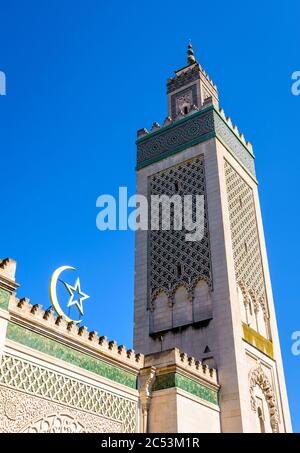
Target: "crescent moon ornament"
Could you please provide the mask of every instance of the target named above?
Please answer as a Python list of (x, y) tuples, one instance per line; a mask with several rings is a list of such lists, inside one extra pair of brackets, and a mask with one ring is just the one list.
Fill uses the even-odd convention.
[[(62, 309), (58, 300), (57, 293), (57, 283), (61, 274), (66, 270), (77, 270), (73, 267), (69, 266), (61, 266), (53, 272), (52, 277), (51, 275), (49, 290), (51, 303), (55, 311), (58, 315), (62, 317), (68, 322), (72, 322), (76, 324), (80, 323), (82, 319), (78, 320), (75, 320), (66, 315)], [(80, 281), (78, 277), (74, 286), (72, 286), (65, 282), (63, 282), (71, 297), (70, 298), (67, 307), (74, 305), (78, 308), (79, 312), (83, 315), (83, 308), (82, 304), (83, 300), (87, 299), (89, 296), (82, 292), (80, 286)], [(74, 299), (74, 293), (77, 292), (81, 297)]]

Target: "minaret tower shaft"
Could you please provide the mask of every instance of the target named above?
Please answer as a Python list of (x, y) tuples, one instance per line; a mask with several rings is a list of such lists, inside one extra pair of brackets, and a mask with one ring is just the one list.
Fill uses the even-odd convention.
[(265, 245), (252, 147), (220, 108), (217, 87), (197, 61), (191, 44), (188, 45), (188, 65), (174, 72), (175, 76), (167, 80), (168, 114), (162, 126), (155, 122), (150, 132), (145, 129), (138, 130), (137, 149), (137, 194), (142, 194), (150, 199), (151, 195), (182, 195), (203, 195), (204, 232), (201, 241), (185, 241), (185, 231), (147, 231), (139, 230), (136, 234), (134, 336), (134, 346), (137, 351), (148, 354), (176, 347), (202, 362), (217, 367), (220, 385), (221, 428), (223, 432), (290, 432), (291, 425)]

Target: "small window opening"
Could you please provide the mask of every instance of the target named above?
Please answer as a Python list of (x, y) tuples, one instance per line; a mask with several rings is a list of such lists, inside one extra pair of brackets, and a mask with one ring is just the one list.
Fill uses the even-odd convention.
[(176, 180), (174, 184), (175, 190), (175, 192), (178, 192), (179, 190), (179, 182), (177, 181)]
[(183, 270), (183, 266), (181, 264), (177, 264), (177, 276), (180, 277), (182, 276)]
[(249, 301), (249, 312), (252, 317), (253, 312), (252, 307), (252, 303), (253, 302)]
[(188, 108), (186, 105), (183, 110), (185, 115), (186, 114), (188, 113)]

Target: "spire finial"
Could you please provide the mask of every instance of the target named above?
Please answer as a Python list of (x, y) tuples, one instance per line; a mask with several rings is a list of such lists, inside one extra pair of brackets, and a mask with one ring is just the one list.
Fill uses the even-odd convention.
[(187, 53), (188, 57), (187, 55), (187, 60), (188, 64), (192, 64), (196, 63), (196, 59), (194, 55), (194, 50), (193, 52), (192, 43), (190, 39), (189, 41)]

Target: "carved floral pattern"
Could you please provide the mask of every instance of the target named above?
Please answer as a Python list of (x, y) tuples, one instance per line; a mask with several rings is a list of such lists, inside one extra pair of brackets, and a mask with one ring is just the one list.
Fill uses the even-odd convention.
[(254, 394), (255, 386), (259, 386), (263, 392), (265, 396), (269, 410), (271, 426), (274, 433), (278, 432), (279, 419), (279, 415), (275, 398), (274, 392), (271, 384), (263, 370), (260, 362), (259, 361), (257, 367), (251, 370), (249, 374), (249, 386), (250, 390), (251, 406), (252, 410), (257, 411), (257, 406), (256, 399)]

